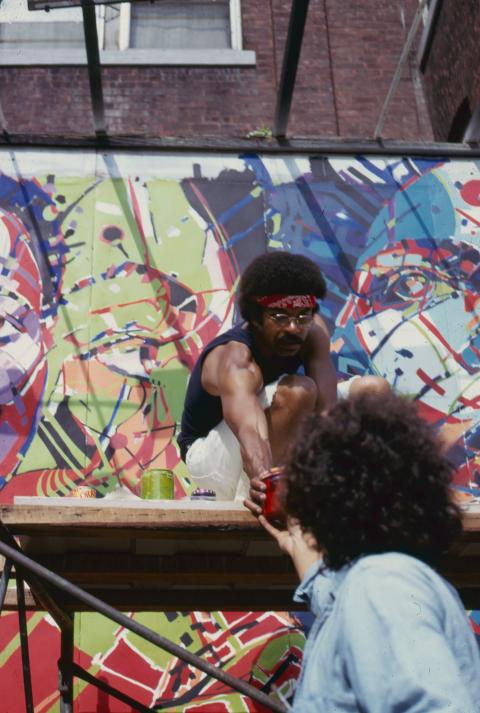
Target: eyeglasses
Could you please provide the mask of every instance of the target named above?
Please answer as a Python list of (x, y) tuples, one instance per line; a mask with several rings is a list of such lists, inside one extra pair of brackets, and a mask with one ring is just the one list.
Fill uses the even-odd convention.
[(300, 327), (304, 327), (311, 324), (313, 320), (313, 313), (306, 313), (300, 314), (295, 316), (284, 313), (267, 313), (268, 317), (277, 324), (282, 327), (287, 327), (293, 322)]

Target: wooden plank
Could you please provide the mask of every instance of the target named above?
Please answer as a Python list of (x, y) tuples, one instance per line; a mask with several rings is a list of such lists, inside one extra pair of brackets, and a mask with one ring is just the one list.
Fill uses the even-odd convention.
[(73, 557), (71, 553), (65, 556), (49, 555), (40, 555), (35, 558), (37, 562), (74, 583), (85, 588), (89, 586), (149, 586), (168, 587), (191, 584), (216, 586), (223, 583), (233, 587), (267, 587), (296, 584), (296, 577), (293, 566), (289, 558), (285, 556), (269, 557), (250, 557), (203, 553), (187, 554), (180, 553), (174, 556), (123, 555), (119, 558), (115, 553), (104, 553), (92, 554), (76, 553)]
[[(61, 555), (39, 553), (35, 558), (38, 562), (76, 584), (86, 588), (90, 586), (156, 586), (169, 587), (194, 583), (214, 586), (227, 583), (231, 586), (253, 586), (260, 581), (265, 588), (289, 583), (294, 587), (296, 580), (292, 565), (287, 557), (280, 555), (273, 557), (236, 555), (216, 553), (177, 553), (173, 556), (142, 555), (125, 553), (100, 553), (69, 552)], [(442, 561), (438, 571), (456, 586), (480, 587), (480, 557), (456, 557), (450, 556)]]
[(480, 557), (476, 556), (472, 556), (456, 557), (451, 555), (443, 558), (439, 566), (439, 572), (457, 588), (467, 587), (472, 588), (480, 588)]
[[(171, 530), (206, 530), (213, 527), (226, 530), (262, 530), (255, 517), (246, 508), (232, 505), (220, 508), (216, 503), (209, 503), (202, 507), (182, 504), (182, 501), (173, 501), (168, 505), (141, 504), (119, 506), (115, 501), (100, 505), (96, 502), (79, 501), (79, 503), (65, 505), (56, 503), (0, 505), (0, 517), (4, 524), (15, 534), (25, 534), (43, 529), (47, 526), (51, 532), (67, 527), (77, 530), (86, 530), (90, 528), (134, 530), (138, 529)], [(62, 498), (45, 498), (45, 500), (65, 500)]]
[(131, 494), (126, 497), (124, 489), (117, 497), (91, 498), (59, 497), (15, 496), (13, 507), (28, 505), (43, 508), (59, 507), (65, 510), (69, 508), (83, 508), (87, 509), (110, 508), (131, 510), (148, 511), (169, 510), (173, 511), (184, 510), (190, 510), (199, 513), (207, 511), (236, 511), (245, 513), (249, 512), (240, 500), (215, 500), (211, 501), (193, 500), (187, 497), (174, 500), (166, 499), (143, 499)]
[(464, 606), (468, 610), (476, 610), (480, 609), (480, 587), (458, 587), (458, 592)]
[[(190, 589), (177, 589), (160, 591), (155, 589), (133, 590), (101, 589), (89, 590), (96, 596), (122, 611), (237, 611), (294, 611), (306, 609), (302, 604), (292, 602), (294, 586), (275, 590), (231, 590), (227, 588), (213, 590), (194, 587)], [(480, 609), (480, 587), (459, 587), (458, 591), (466, 609)], [(67, 612), (75, 612), (90, 611), (86, 606), (73, 600), (60, 592), (57, 597), (58, 603)], [(4, 606), (4, 611), (16, 611), (17, 607), (16, 590), (8, 589)], [(26, 609), (30, 611), (43, 611), (28, 589), (25, 594)]]
[[(226, 588), (214, 590), (193, 587), (189, 589), (166, 591), (152, 590), (131, 590), (101, 589), (89, 590), (92, 594), (121, 611), (279, 611), (295, 611), (304, 610), (305, 606), (292, 602), (293, 588), (266, 591), (261, 589), (255, 590), (231, 590)], [(74, 600), (66, 594), (59, 593), (57, 599), (63, 610), (70, 613), (90, 611), (87, 606)], [(9, 590), (7, 594), (4, 609), (8, 611), (17, 611), (16, 590)], [(37, 605), (30, 591), (26, 592), (25, 601), (26, 610), (44, 611)]]
[(480, 513), (477, 508), (462, 512), (462, 520), (464, 531), (464, 539), (467, 541), (480, 541)]
[[(104, 528), (153, 528), (157, 529), (174, 528), (182, 529), (187, 528), (229, 527), (255, 530), (260, 528), (256, 518), (245, 508), (236, 502), (206, 502), (201, 505), (188, 500), (168, 501), (142, 501), (136, 498), (132, 504), (113, 500), (108, 501), (61, 498), (16, 498), (16, 504), (0, 504), (0, 518), (10, 529), (27, 526), (33, 529), (46, 525), (56, 528), (71, 526), (82, 528), (100, 526)], [(480, 533), (480, 510), (469, 510), (462, 512), (462, 517), (465, 533)]]
[[(291, 596), (297, 582), (291, 564), (253, 516), (238, 503), (195, 503), (187, 500), (175, 501), (111, 501), (105, 500), (83, 501), (66, 498), (19, 498), (14, 505), (0, 505), (0, 516), (11, 533), (21, 536), (22, 549), (36, 560), (78, 585), (117, 607), (125, 610), (252, 609), (261, 610), (292, 608)], [(455, 586), (461, 588), (466, 601), (480, 608), (480, 508), (471, 508), (463, 512), (464, 535), (453, 554), (443, 558), (440, 571)], [(58, 591), (58, 603), (68, 610), (83, 610)], [(28, 594), (27, 607), (38, 608), (33, 601), (29, 604)]]

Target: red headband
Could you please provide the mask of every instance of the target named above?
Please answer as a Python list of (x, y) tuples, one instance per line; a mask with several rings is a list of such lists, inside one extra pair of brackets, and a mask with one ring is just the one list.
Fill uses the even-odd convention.
[(256, 298), (256, 302), (263, 307), (292, 309), (299, 308), (314, 308), (318, 304), (314, 295), (286, 295), (274, 294), (258, 297)]

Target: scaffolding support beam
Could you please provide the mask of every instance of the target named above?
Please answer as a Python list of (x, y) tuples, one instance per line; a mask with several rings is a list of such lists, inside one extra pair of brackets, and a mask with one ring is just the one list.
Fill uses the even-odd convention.
[(106, 138), (106, 130), (104, 106), (101, 69), (96, 22), (96, 16), (95, 7), (86, 0), (81, 0), (83, 17), (84, 32), (88, 66), (88, 72), (92, 107), (94, 128), (97, 138), (101, 140)]
[(286, 133), (298, 66), (307, 14), (310, 0), (292, 0), (289, 25), (284, 53), (280, 82), (278, 89), (274, 126), (274, 136), (284, 138)]
[(24, 685), (25, 705), (26, 713), (34, 713), (33, 697), (28, 639), (28, 631), (26, 615), (25, 600), (24, 582), (18, 571), (16, 573), (16, 583), (18, 602), (18, 612), (19, 628), (22, 668)]
[(406, 62), (421, 20), (423, 12), (428, 0), (420, 0), (411, 26), (406, 39), (395, 71), (376, 126), (374, 133), (374, 139), (378, 140), (381, 139), (385, 121), (392, 100), (396, 91)]
[(101, 679), (90, 674), (78, 665), (73, 662), (72, 671), (74, 676), (97, 688), (108, 695), (113, 697), (141, 713), (150, 713), (154, 708), (147, 707), (110, 685)]
[[(286, 713), (284, 705), (257, 688), (223, 670), (150, 629), (136, 620), (130, 618), (98, 598), (76, 586), (25, 555), (16, 547), (12, 547), (5, 543), (11, 538), (2, 534), (2, 528), (0, 528), (0, 553), (15, 563), (16, 568), (20, 567), (22, 572), (32, 573), (36, 578), (70, 594), (93, 610), (103, 615), (158, 647), (177, 657), (206, 674), (211, 676), (254, 700), (275, 713)], [(65, 671), (65, 666), (70, 667), (70, 645), (73, 634), (67, 625), (64, 635), (62, 630), (62, 654), (60, 662), (60, 690), (64, 692), (64, 705), (60, 713), (70, 713), (69, 704), (69, 695), (70, 677), (73, 673), (73, 669)]]
[[(70, 615), (61, 608), (47, 589), (31, 570), (23, 570), (20, 564), (16, 563), (16, 569), (20, 574), (22, 578), (29, 586), (35, 598), (39, 603), (50, 615), (61, 629), (67, 629), (73, 626), (73, 621)], [(21, 549), (5, 525), (0, 520), (0, 543), (6, 543), (14, 552), (21, 553)], [(11, 565), (7, 573), (9, 577), (11, 569)], [(7, 563), (9, 558), (7, 556)]]

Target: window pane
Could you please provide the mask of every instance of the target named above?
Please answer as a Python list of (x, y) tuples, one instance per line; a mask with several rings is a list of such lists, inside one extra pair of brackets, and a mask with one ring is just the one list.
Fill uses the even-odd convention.
[(37, 48), (71, 48), (84, 47), (84, 38), (83, 27), (82, 23), (55, 22), (49, 23), (21, 22), (0, 24), (0, 45), (6, 49)]
[(114, 50), (119, 48), (120, 18), (121, 11), (120, 9), (120, 5), (106, 5), (104, 8), (104, 34), (103, 49)]
[(210, 0), (206, 1), (184, 0), (183, 2), (137, 3), (131, 5), (131, 27), (130, 46), (136, 48), (177, 49), (198, 49), (227, 48), (231, 46), (230, 33), (229, 0)]
[(48, 23), (57, 21), (64, 22), (82, 22), (82, 12), (81, 7), (66, 7), (52, 9), (48, 12), (44, 11), (30, 11), (28, 8), (28, 0), (0, 0), (0, 22), (46, 22)]
[(81, 8), (70, 8), (54, 9), (49, 12), (28, 10), (27, 0), (0, 0), (0, 46), (5, 49), (44, 48), (75, 48), (84, 46), (83, 19)]

